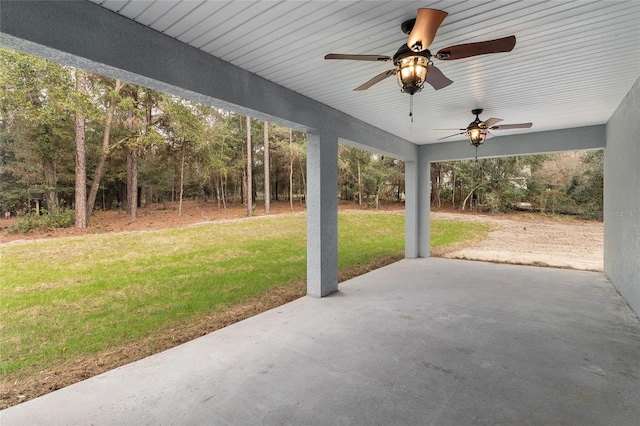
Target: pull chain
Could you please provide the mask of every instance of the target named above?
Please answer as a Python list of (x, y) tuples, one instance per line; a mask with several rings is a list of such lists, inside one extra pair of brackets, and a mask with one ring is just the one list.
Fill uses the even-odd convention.
[(477, 165), (478, 162), (478, 160), (477, 156), (478, 152), (478, 147), (476, 144), (475, 149), (475, 159)]
[(409, 115), (411, 119), (411, 123), (413, 123), (413, 95), (410, 95), (410, 111)]

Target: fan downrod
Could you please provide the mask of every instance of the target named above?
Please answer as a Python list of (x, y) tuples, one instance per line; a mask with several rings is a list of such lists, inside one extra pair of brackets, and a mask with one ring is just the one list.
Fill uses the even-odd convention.
[(411, 32), (415, 24), (416, 19), (414, 18), (403, 22), (401, 25), (401, 29), (403, 33), (409, 35)]

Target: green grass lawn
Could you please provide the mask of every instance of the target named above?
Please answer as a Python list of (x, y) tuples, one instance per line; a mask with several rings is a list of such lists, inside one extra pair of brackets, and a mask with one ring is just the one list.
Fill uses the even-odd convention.
[[(0, 247), (2, 258), (0, 282), (0, 361), (3, 374), (36, 371), (60, 360), (77, 358), (123, 344), (178, 325), (192, 319), (230, 308), (267, 293), (272, 288), (303, 280), (306, 275), (306, 216), (281, 216), (172, 229), (37, 240), (22, 244), (11, 244)], [(339, 214), (339, 265), (342, 269), (358, 264), (367, 264), (381, 257), (402, 254), (404, 250), (404, 216), (396, 213), (350, 212)], [(469, 222), (433, 221), (433, 246), (459, 243), (487, 230), (483, 225)]]

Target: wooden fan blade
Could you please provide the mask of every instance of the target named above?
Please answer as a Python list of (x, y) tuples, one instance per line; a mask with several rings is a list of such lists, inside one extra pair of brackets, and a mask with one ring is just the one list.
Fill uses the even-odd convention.
[(516, 43), (516, 36), (510, 36), (504, 38), (481, 42), (471, 43), (452, 46), (440, 49), (435, 56), (439, 59), (444, 60), (453, 60), (480, 55), (494, 53), (511, 51), (514, 47)]
[(484, 121), (485, 126), (489, 128), (491, 128), (491, 127), (499, 122), (503, 121), (503, 119), (491, 117), (491, 118), (488, 119)]
[(395, 69), (391, 69), (386, 71), (379, 74), (360, 86), (352, 90), (356, 91), (360, 91), (365, 90), (369, 88), (379, 82), (391, 76), (396, 74), (396, 70)]
[(429, 64), (426, 77), (425, 82), (429, 84), (436, 90), (444, 88), (453, 83), (453, 81), (449, 79), (436, 67)]
[(324, 60), (348, 60), (371, 61), (376, 61), (385, 62), (391, 60), (392, 58), (388, 56), (382, 55), (364, 55), (342, 54), (332, 54), (334, 53), (325, 55)]
[(490, 127), (491, 130), (506, 130), (513, 129), (526, 128), (530, 128), (532, 127), (532, 123), (520, 123), (518, 124), (506, 124), (495, 126)]
[(437, 140), (441, 140), (456, 136), (462, 135), (466, 133), (467, 132), (460, 132), (462, 133), (451, 134), (453, 135), (446, 136), (442, 138), (437, 139)]
[(428, 48), (431, 44), (440, 25), (448, 14), (447, 12), (433, 9), (420, 8), (417, 12), (415, 23), (408, 37), (407, 45), (413, 52), (419, 52)]

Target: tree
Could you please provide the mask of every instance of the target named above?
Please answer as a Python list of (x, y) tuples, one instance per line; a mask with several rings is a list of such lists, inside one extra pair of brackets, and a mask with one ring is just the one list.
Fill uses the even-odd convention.
[(161, 106), (163, 110), (162, 123), (162, 128), (167, 137), (167, 141), (172, 150), (178, 154), (180, 175), (179, 182), (179, 204), (178, 215), (182, 216), (182, 207), (184, 191), (185, 173), (185, 165), (189, 160), (194, 160), (202, 139), (203, 128), (199, 113), (197, 106), (190, 102), (174, 97), (166, 99)]
[[(115, 84), (113, 90), (108, 90), (106, 101), (106, 110), (104, 127), (101, 147), (98, 162), (94, 172), (92, 182), (87, 201), (87, 219), (91, 216), (93, 212), (98, 191), (103, 174), (106, 161), (110, 153), (115, 146), (110, 144), (111, 132), (113, 124), (115, 112), (118, 100), (118, 95), (123, 86), (122, 80), (115, 80)], [(111, 87), (105, 86), (109, 89)]]
[(0, 63), (2, 67), (0, 74), (0, 85), (3, 89), (0, 94), (0, 101), (3, 113), (3, 131), (10, 133), (9, 137), (3, 138), (4, 160), (11, 159), (18, 163), (14, 165), (8, 165), (7, 169), (22, 187), (22, 200), (27, 201), (29, 186), (38, 184), (44, 186), (47, 209), (51, 213), (57, 212), (60, 208), (58, 184), (61, 177), (69, 181), (74, 169), (67, 165), (73, 164), (73, 150), (74, 120), (71, 115), (75, 109), (72, 95), (75, 91), (71, 70), (55, 63), (6, 49), (0, 49)]
[(270, 202), (271, 198), (270, 187), (270, 163), (269, 140), (269, 123), (265, 121), (263, 125), (264, 127), (264, 136), (263, 140), (264, 146), (264, 207), (265, 213), (270, 213)]
[(250, 117), (246, 116), (246, 128), (247, 153), (246, 182), (247, 215), (251, 218), (253, 210), (252, 199), (253, 194), (252, 187), (252, 171), (253, 167), (252, 162), (252, 152), (251, 129), (251, 122)]
[(293, 165), (294, 157), (293, 142), (293, 138), (292, 129), (289, 129), (289, 192), (290, 210), (293, 211)]
[[(82, 109), (82, 103), (78, 101), (76, 105), (75, 122), (75, 206), (74, 219), (75, 227), (82, 229), (87, 228), (86, 170), (86, 152), (85, 129), (85, 118)], [(81, 96), (85, 94), (86, 90), (86, 74), (80, 70), (76, 70), (75, 74), (76, 80), (76, 91)]]
[(130, 135), (125, 139), (126, 157), (126, 188), (127, 211), (132, 218), (136, 218), (138, 201), (138, 158), (145, 149), (152, 146), (157, 142), (161, 142), (163, 138), (154, 127), (162, 117), (158, 106), (164, 96), (157, 92), (137, 86), (127, 86), (128, 105), (127, 114), (124, 121), (124, 125), (128, 130)]

